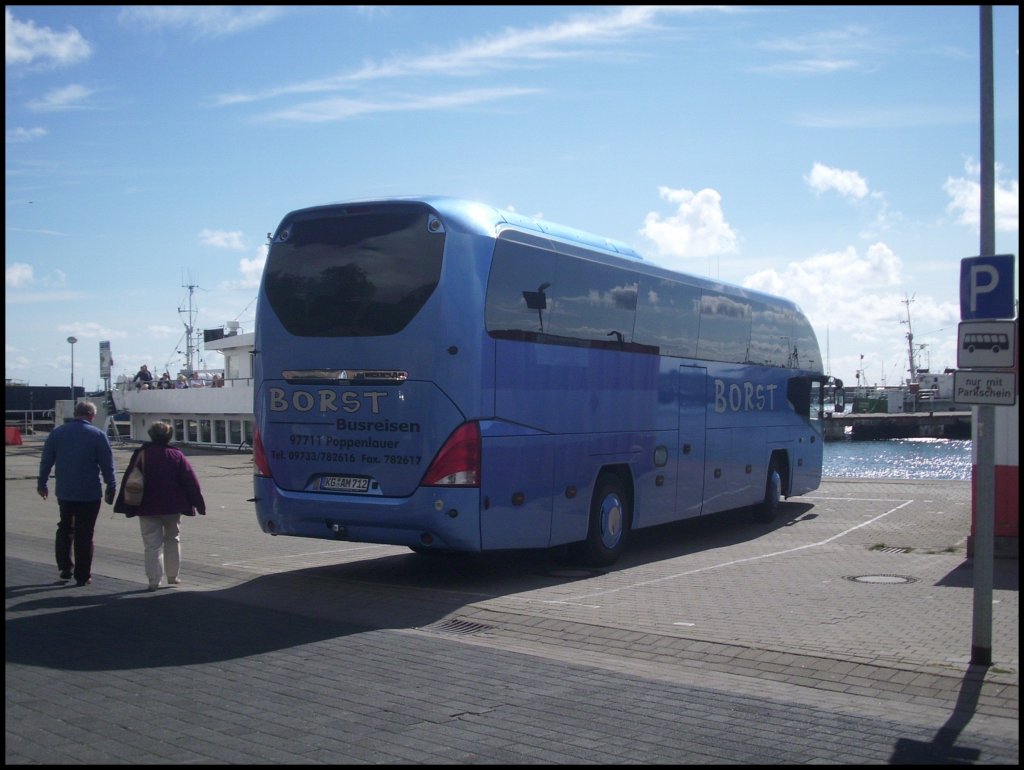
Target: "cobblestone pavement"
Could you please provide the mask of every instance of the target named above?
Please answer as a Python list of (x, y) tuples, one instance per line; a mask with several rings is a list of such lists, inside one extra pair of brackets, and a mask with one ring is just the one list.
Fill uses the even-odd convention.
[[(606, 570), (578, 570), (553, 551), (437, 559), (386, 546), (273, 537), (260, 533), (251, 508), (251, 457), (240, 454), (189, 451), (202, 481), (210, 515), (183, 522), (183, 586), (147, 593), (138, 525), (104, 508), (97, 529), (93, 585), (80, 588), (58, 582), (52, 554), (57, 504), (34, 495), (40, 440), (29, 436), (23, 446), (7, 447), (5, 460), (6, 628), (6, 757), (8, 764), (95, 763), (866, 763), (940, 763), (1017, 764), (1019, 701), (1018, 563), (997, 559), (993, 594), (992, 667), (971, 666), (973, 573), (964, 548), (970, 525), (970, 485), (963, 482), (826, 481), (816, 493), (788, 501), (777, 521), (765, 526), (736, 514), (638, 532), (621, 562)], [(117, 448), (118, 467), (123, 469), (129, 449)]]

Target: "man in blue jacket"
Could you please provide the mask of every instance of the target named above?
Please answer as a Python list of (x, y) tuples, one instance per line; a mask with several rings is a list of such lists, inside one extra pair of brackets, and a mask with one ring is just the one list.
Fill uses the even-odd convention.
[(55, 546), (56, 560), (61, 579), (67, 580), (74, 576), (77, 586), (91, 583), (94, 527), (100, 510), (102, 494), (100, 476), (106, 484), (105, 500), (112, 505), (116, 489), (115, 469), (112, 450), (106, 434), (91, 424), (97, 414), (93, 402), (83, 400), (75, 404), (72, 421), (56, 427), (44, 442), (36, 490), (44, 500), (48, 497), (47, 480), (55, 464), (56, 492), (60, 513)]

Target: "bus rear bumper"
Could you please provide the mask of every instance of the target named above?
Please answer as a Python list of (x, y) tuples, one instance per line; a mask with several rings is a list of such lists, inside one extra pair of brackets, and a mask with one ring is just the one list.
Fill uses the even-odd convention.
[(262, 531), (268, 534), (407, 546), (412, 548), (476, 552), (481, 550), (479, 515), (479, 490), (475, 488), (421, 488), (408, 498), (363, 497), (352, 495), (312, 492), (296, 492), (280, 489), (271, 478), (256, 476), (253, 481), (257, 519)]

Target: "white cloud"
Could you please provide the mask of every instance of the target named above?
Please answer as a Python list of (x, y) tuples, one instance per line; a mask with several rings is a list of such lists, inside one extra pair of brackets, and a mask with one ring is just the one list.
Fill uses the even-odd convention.
[(268, 252), (268, 248), (265, 244), (260, 247), (258, 256), (253, 259), (248, 259), (244, 258), (240, 261), (239, 265), (243, 278), (238, 288), (258, 288), (265, 264)]
[(816, 161), (810, 173), (804, 177), (808, 185), (819, 194), (830, 190), (834, 190), (844, 197), (859, 199), (864, 198), (869, 192), (867, 182), (856, 172), (829, 167)]
[[(839, 251), (818, 253), (800, 262), (792, 262), (782, 271), (766, 270), (748, 277), (743, 286), (785, 297), (797, 303), (810, 319), (817, 333), (822, 356), (830, 355), (831, 369), (853, 383), (852, 373), (861, 368), (867, 368), (869, 381), (897, 383), (907, 368), (906, 292), (902, 261), (885, 242), (877, 242), (862, 253), (852, 246)], [(927, 358), (939, 368), (956, 363), (956, 327), (959, 320), (959, 305), (955, 302), (938, 301), (926, 296), (917, 296), (911, 300), (916, 344), (927, 346)], [(860, 361), (858, 353), (869, 353), (869, 360)], [(831, 338), (831, 351), (826, 350)]]
[(35, 63), (56, 66), (70, 65), (88, 58), (91, 54), (91, 46), (73, 26), (64, 32), (57, 32), (47, 27), (37, 27), (33, 21), (20, 21), (15, 18), (9, 9), (5, 9), (5, 60), (7, 65), (30, 65)]
[(74, 84), (65, 87), (53, 90), (41, 98), (33, 101), (27, 105), (30, 110), (41, 112), (52, 112), (83, 108), (85, 100), (89, 98), (95, 91), (80, 85)]
[(239, 260), (239, 270), (241, 274), (240, 280), (225, 281), (221, 284), (221, 288), (227, 291), (250, 291), (254, 289), (258, 289), (268, 253), (268, 244), (261, 244), (257, 250), (257, 255), (252, 258), (243, 258)]
[(209, 38), (220, 37), (239, 33), (268, 24), (288, 11), (282, 7), (186, 6), (154, 6), (123, 7), (118, 17), (121, 24), (127, 27), (138, 27), (147, 31), (172, 30), (188, 30), (197, 38)]
[(40, 127), (29, 128), (17, 127), (19, 128), (10, 129), (5, 132), (5, 143), (9, 144), (27, 142), (33, 141), (47, 135), (47, 129)]
[(849, 25), (844, 28), (812, 32), (800, 36), (779, 38), (762, 41), (756, 46), (760, 49), (774, 52), (823, 56), (838, 50), (863, 51), (871, 51), (877, 49), (877, 34), (864, 25)]
[(792, 58), (772, 64), (753, 68), (757, 72), (775, 75), (817, 75), (848, 71), (866, 71), (876, 68), (879, 54), (885, 47), (875, 32), (864, 26), (854, 25), (845, 28), (811, 33), (803, 36), (773, 39), (760, 42), (757, 46), (760, 50)]
[(230, 231), (203, 229), (200, 233), (199, 237), (202, 244), (219, 248), (235, 250), (240, 250), (245, 248), (243, 234), (239, 231)]
[(24, 263), (14, 263), (5, 267), (5, 280), (6, 286), (14, 288), (19, 288), (32, 283), (33, 279), (33, 270), (32, 266)]
[(862, 65), (854, 60), (824, 59), (800, 59), (753, 69), (763, 74), (796, 75), (809, 75), (830, 74), (837, 72), (861, 69)]
[[(6, 294), (5, 301), (9, 304), (28, 304), (71, 301), (86, 296), (83, 292), (63, 289), (67, 283), (67, 276), (65, 272), (57, 268), (37, 277), (34, 267), (25, 263), (13, 263), (5, 267), (5, 286), (16, 291)], [(36, 291), (24, 291), (30, 287)]]
[[(955, 215), (957, 222), (977, 229), (980, 225), (980, 178), (980, 167), (969, 158), (965, 163), (965, 170), (969, 178), (948, 178), (942, 187), (951, 199), (946, 210)], [(994, 192), (995, 226), (997, 231), (1010, 232), (1019, 232), (1019, 180), (1004, 182), (996, 178)]]
[(654, 243), (658, 254), (651, 258), (657, 261), (660, 256), (667, 267), (673, 267), (670, 262), (737, 251), (738, 237), (726, 221), (721, 207), (721, 196), (717, 191), (707, 188), (695, 193), (685, 189), (674, 189), (663, 186), (659, 188), (659, 196), (676, 205), (675, 213), (664, 218), (657, 212), (649, 212), (639, 233)]
[(344, 98), (333, 98), (306, 102), (266, 115), (267, 119), (316, 123), (350, 119), (354, 117), (373, 113), (438, 110), (463, 107), (540, 92), (541, 89), (513, 88), (475, 89), (438, 95), (388, 98), (369, 100), (360, 100)]
[(81, 341), (89, 339), (105, 340), (127, 338), (128, 334), (123, 331), (108, 328), (94, 322), (84, 322), (82, 323), (64, 324), (57, 327), (58, 331), (73, 335)]
[(67, 274), (62, 270), (58, 268), (55, 268), (52, 273), (45, 278), (45, 284), (51, 287), (62, 287), (66, 285), (67, 281)]
[(148, 337), (163, 339), (173, 337), (181, 334), (181, 329), (178, 327), (173, 327), (162, 325), (151, 325), (146, 328)]
[(589, 13), (578, 13), (572, 19), (545, 26), (525, 29), (508, 27), (496, 34), (476, 39), (442, 52), (396, 58), (382, 62), (371, 62), (350, 73), (325, 77), (273, 88), (261, 92), (224, 94), (217, 101), (221, 106), (296, 94), (339, 90), (361, 82), (415, 75), (452, 75), (485, 74), (497, 69), (520, 68), (525, 63), (579, 56), (607, 56), (611, 44), (616, 41), (628, 41), (641, 35), (658, 31), (658, 17), (672, 14), (709, 12), (736, 13), (737, 9), (720, 6), (635, 6)]
[[(791, 262), (782, 273), (769, 269), (748, 277), (744, 282), (745, 286), (792, 298), (798, 295), (806, 301), (827, 309), (833, 303), (837, 306), (847, 303), (854, 305), (862, 302), (866, 295), (876, 294), (881, 290), (901, 285), (902, 279), (902, 262), (885, 243), (879, 242), (869, 247), (863, 256), (852, 245), (841, 251), (820, 253), (800, 262)], [(860, 324), (855, 321), (853, 328)]]
[(12, 351), (8, 349), (5, 359), (5, 371), (27, 371), (38, 364), (34, 359), (21, 355), (14, 355)]

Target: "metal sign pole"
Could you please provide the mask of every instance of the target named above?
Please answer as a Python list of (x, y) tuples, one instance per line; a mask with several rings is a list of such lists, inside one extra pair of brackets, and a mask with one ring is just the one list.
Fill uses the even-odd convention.
[[(992, 662), (992, 604), (994, 559), (995, 473), (995, 413), (993, 405), (975, 406), (977, 460), (974, 490), (975, 516), (975, 538), (973, 547), (974, 575), (974, 595), (971, 664), (990, 666)], [(994, 182), (993, 31), (991, 6), (980, 6), (980, 13), (980, 167), (980, 255), (995, 255)]]

